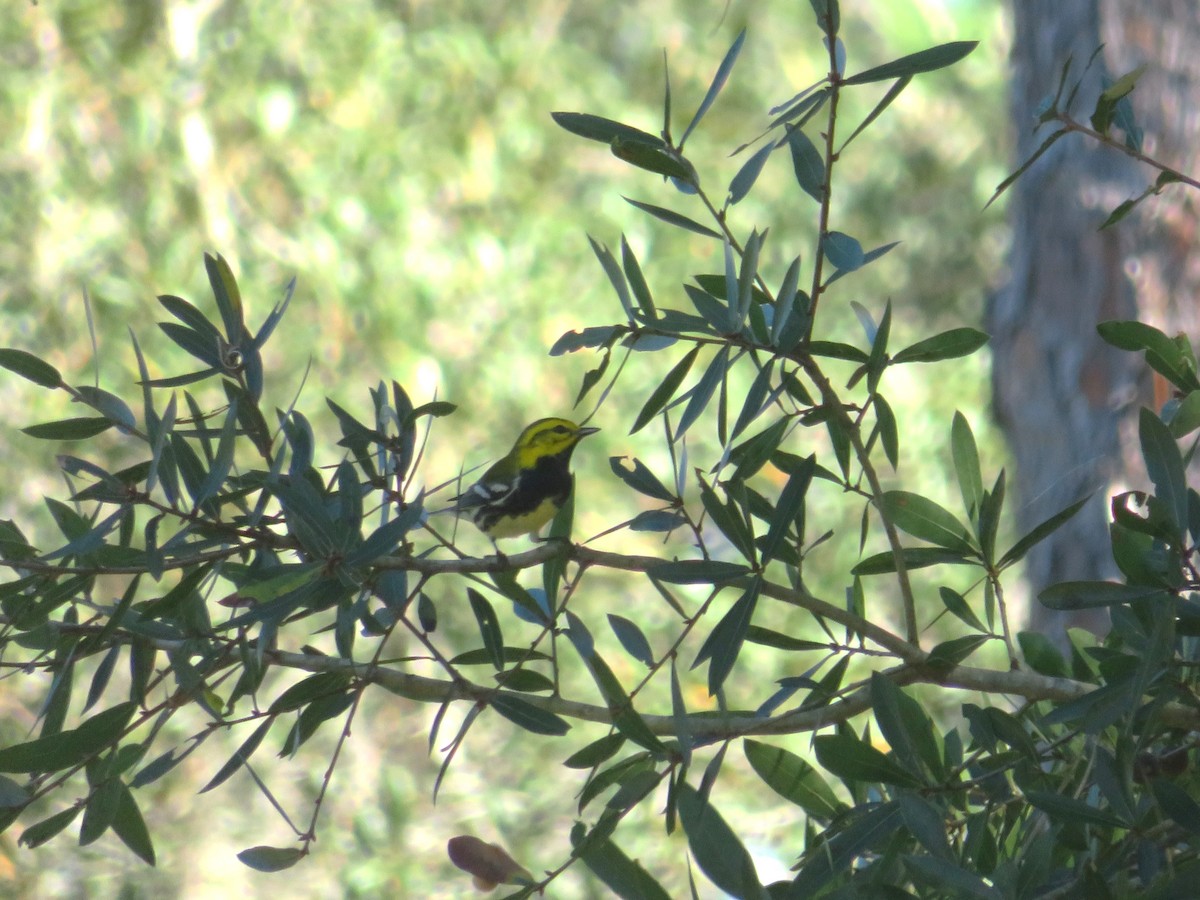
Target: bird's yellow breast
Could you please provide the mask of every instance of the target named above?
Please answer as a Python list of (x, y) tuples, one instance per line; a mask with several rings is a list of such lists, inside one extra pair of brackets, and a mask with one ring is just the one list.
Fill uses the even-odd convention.
[(529, 512), (514, 516), (505, 516), (498, 520), (486, 533), (493, 539), (500, 538), (514, 537), (537, 531), (553, 519), (557, 512), (557, 508), (552, 499), (546, 498), (536, 508)]

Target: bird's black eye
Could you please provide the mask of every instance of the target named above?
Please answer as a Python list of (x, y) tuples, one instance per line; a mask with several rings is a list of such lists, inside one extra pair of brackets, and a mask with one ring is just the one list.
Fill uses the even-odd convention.
[(565, 434), (569, 432), (569, 430), (566, 426), (560, 425), (556, 425), (553, 430), (558, 433)]

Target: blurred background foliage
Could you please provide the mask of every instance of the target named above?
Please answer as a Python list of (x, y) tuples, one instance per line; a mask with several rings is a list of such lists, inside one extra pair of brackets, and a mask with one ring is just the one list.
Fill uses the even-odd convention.
[[(516, 5), (466, 0), (320, 4), (204, 1), (124, 4), (78, 1), (21, 5), (0, 20), (0, 343), (36, 351), (76, 383), (94, 383), (128, 397), (137, 373), (127, 331), (134, 330), (158, 376), (191, 369), (151, 321), (164, 317), (153, 297), (174, 292), (211, 311), (200, 254), (211, 249), (229, 258), (256, 324), (296, 277), (294, 304), (267, 356), (269, 401), (301, 408), (330, 439), (325, 462), (337, 459), (324, 395), (366, 418), (369, 386), (394, 377), (420, 403), (436, 395), (461, 407), (433, 431), (424, 465), (431, 485), (500, 453), (521, 423), (545, 415), (569, 414), (582, 374), (597, 363), (585, 353), (551, 359), (545, 352), (563, 331), (616, 320), (619, 310), (585, 235), (614, 247), (626, 232), (661, 306), (683, 306), (680, 282), (722, 265), (713, 242), (662, 226), (627, 204), (622, 194), (703, 218), (691, 199), (555, 127), (551, 110), (595, 112), (655, 132), (661, 128), (663, 50), (668, 58), (678, 134), (703, 95), (719, 60), (741, 27), (750, 33), (734, 77), (688, 148), (715, 197), (743, 160), (727, 155), (764, 128), (768, 109), (819, 78), (824, 61), (807, 2), (537, 0)], [(248, 782), (197, 801), (191, 794), (213, 774), (197, 753), (144, 804), (159, 851), (159, 867), (149, 870), (108, 837), (85, 849), (66, 841), (18, 851), (12, 831), (0, 837), (0, 892), (29, 897), (195, 897), (240, 895), (440, 897), (470, 892), (444, 855), (445, 839), (464, 831), (500, 841), (531, 870), (557, 863), (546, 837), (564, 842), (571, 811), (545, 773), (562, 759), (523, 758), (515, 728), (473, 732), (434, 805), (428, 797), (437, 763), (425, 751), (431, 713), (376, 695), (360, 715), (322, 818), (317, 855), (278, 877), (252, 872), (232, 858), (246, 845), (285, 842), (288, 833)], [(834, 223), (870, 247), (900, 239), (901, 247), (840, 285), (823, 313), (840, 339), (863, 343), (849, 299), (880, 316), (888, 298), (895, 306), (895, 348), (950, 324), (977, 324), (1004, 250), (1002, 210), (983, 208), (1009, 159), (1002, 80), (1008, 44), (1005, 10), (996, 0), (864, 0), (842, 4), (850, 72), (944, 41), (979, 38), (982, 46), (962, 64), (915, 81), (843, 162)], [(945, 475), (950, 414), (958, 407), (970, 418), (994, 477), (1004, 453), (987, 419), (986, 354), (930, 369), (909, 365), (889, 376), (889, 397), (904, 427), (904, 476), (928, 496), (955, 506)], [(606, 430), (579, 457), (582, 537), (636, 513), (610, 507), (607, 456), (634, 454), (656, 468), (656, 435), (626, 436), (627, 425), (674, 357), (638, 355), (593, 422)], [(22, 379), (0, 378), (0, 449), (13, 472), (0, 506), (37, 540), (42, 495), (63, 492), (46, 445), (21, 436), (16, 428), (68, 414)], [(735, 209), (735, 228), (771, 227), (762, 269), (779, 272), (815, 232), (811, 204), (801, 202), (786, 154), (776, 154), (752, 195)], [(760, 875), (792, 863), (772, 834), (796, 826), (783, 811), (750, 807), (742, 836), (757, 854)], [(325, 772), (318, 750), (277, 765), (280, 793), (302, 805)], [(675, 859), (642, 859), (674, 894), (685, 891), (681, 841), (658, 845)], [(29, 728), (37, 701), (0, 691), (0, 716)], [(856, 536), (858, 517), (831, 506), (825, 527)], [(879, 96), (869, 90), (849, 99), (845, 122), (860, 119)], [(556, 896), (602, 896), (585, 880), (560, 879)], [(505, 756), (505, 784), (488, 782), (495, 755)], [(578, 725), (565, 756), (590, 736)], [(844, 584), (817, 584), (818, 592), (838, 597)], [(765, 682), (781, 673), (752, 669)]]

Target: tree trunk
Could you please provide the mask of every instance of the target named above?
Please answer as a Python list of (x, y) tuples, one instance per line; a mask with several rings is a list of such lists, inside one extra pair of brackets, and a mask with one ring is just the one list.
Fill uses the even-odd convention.
[[(988, 315), (994, 356), (993, 381), (995, 415), (1008, 438), (1017, 466), (1016, 520), (1022, 533), (1083, 495), (1095, 492), (1082, 512), (1027, 556), (1027, 577), (1033, 593), (1058, 581), (1114, 576), (1108, 533), (1107, 499), (1121, 484), (1144, 484), (1136, 451), (1136, 408), (1152, 401), (1144, 362), (1137, 356), (1110, 348), (1099, 339), (1095, 326), (1104, 320), (1138, 318), (1160, 327), (1195, 333), (1194, 289), (1200, 282), (1200, 259), (1187, 260), (1195, 225), (1193, 202), (1179, 188), (1104, 232), (1097, 229), (1119, 202), (1139, 193), (1157, 174), (1114, 151), (1072, 136), (1060, 141), (1013, 186), (1009, 210), (1013, 233), (1008, 283), (990, 300)], [(1014, 0), (1012, 113), (1018, 131), (1016, 160), (1025, 161), (1050, 132), (1049, 126), (1034, 134), (1039, 104), (1056, 89), (1064, 62), (1072, 56), (1070, 86), (1102, 41), (1108, 44), (1089, 72), (1070, 112), (1086, 122), (1105, 77), (1116, 77), (1144, 62), (1150, 67), (1132, 96), (1137, 122), (1146, 129), (1146, 151), (1177, 167), (1190, 166), (1182, 148), (1195, 147), (1196, 123), (1186, 124), (1184, 102), (1193, 102), (1200, 69), (1196, 51), (1200, 19), (1194, 0), (1150, 0), (1133, 6), (1108, 0), (1058, 0), (1054, 3)], [(1061, 640), (1067, 626), (1083, 626), (1101, 634), (1108, 626), (1102, 609), (1069, 616), (1046, 609), (1035, 601), (1030, 604), (1030, 627)]]

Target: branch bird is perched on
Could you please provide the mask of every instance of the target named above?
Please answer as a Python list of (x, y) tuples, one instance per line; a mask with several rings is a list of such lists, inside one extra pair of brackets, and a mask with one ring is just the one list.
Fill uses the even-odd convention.
[(476, 526), (494, 542), (499, 539), (535, 532), (554, 518), (569, 498), (573, 483), (569, 467), (570, 458), (577, 444), (585, 437), (598, 431), (596, 427), (583, 427), (562, 418), (545, 418), (532, 423), (523, 430), (508, 454), (491, 466), (477, 482), (457, 497), (450, 511), (471, 517)]

